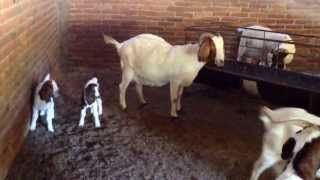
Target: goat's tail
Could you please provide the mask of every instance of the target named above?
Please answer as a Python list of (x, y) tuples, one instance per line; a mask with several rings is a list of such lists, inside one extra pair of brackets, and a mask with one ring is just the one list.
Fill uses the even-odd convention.
[(314, 124), (303, 119), (298, 117), (296, 118), (289, 119), (277, 121), (273, 116), (273, 110), (265, 106), (262, 106), (260, 110), (260, 114), (259, 119), (263, 122), (264, 126), (266, 129), (270, 129), (271, 128), (271, 124), (289, 124), (298, 126), (303, 127), (310, 126), (314, 125)]
[(267, 129), (271, 128), (272, 120), (272, 110), (269, 108), (265, 106), (262, 106), (260, 110), (260, 113), (259, 118), (263, 123), (265, 128)]
[(120, 43), (116, 40), (110, 36), (103, 34), (103, 37), (106, 44), (111, 44), (115, 46), (117, 50), (121, 47), (121, 43)]

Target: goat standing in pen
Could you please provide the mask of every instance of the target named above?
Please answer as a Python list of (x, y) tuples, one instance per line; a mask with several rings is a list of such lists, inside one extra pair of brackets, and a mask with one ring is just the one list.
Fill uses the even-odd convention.
[(58, 96), (58, 87), (56, 82), (50, 78), (50, 74), (47, 74), (43, 80), (44, 81), (40, 82), (36, 88), (34, 99), (34, 102), (32, 110), (32, 120), (30, 128), (31, 132), (32, 131), (36, 129), (36, 123), (39, 117), (39, 115), (42, 116), (46, 115), (47, 126), (49, 131), (54, 132), (53, 125), (52, 120), (53, 122), (55, 110), (54, 109), (54, 97)]
[[(247, 62), (247, 59), (254, 59), (254, 64), (264, 65), (270, 67), (275, 67), (281, 69), (286, 69), (286, 66), (291, 63), (294, 57), (294, 54), (296, 51), (295, 45), (291, 43), (293, 39), (289, 35), (281, 33), (269, 32), (273, 30), (269, 28), (257, 25), (246, 27), (251, 29), (239, 28), (236, 30), (241, 33), (239, 45), (237, 61), (242, 61)], [(246, 36), (256, 38), (262, 38), (260, 39), (254, 39), (243, 37), (241, 36)], [(270, 39), (275, 41), (265, 40), (261, 39)], [(276, 42), (277, 41), (283, 41), (285, 42)]]
[(102, 102), (99, 91), (99, 86), (98, 79), (95, 77), (94, 77), (87, 82), (84, 87), (83, 92), (81, 107), (80, 121), (79, 124), (80, 127), (84, 126), (84, 121), (86, 116), (87, 110), (90, 110), (91, 114), (93, 115), (95, 123), (95, 127), (101, 127), (100, 121), (98, 117), (102, 115)]
[[(254, 164), (250, 180), (258, 180), (259, 176), (267, 169), (271, 167), (282, 160), (281, 155), (282, 147), (285, 142), (298, 131), (303, 129), (306, 126), (311, 124), (320, 125), (320, 118), (314, 115), (309, 113), (303, 109), (299, 108), (281, 108), (272, 110), (267, 107), (262, 107), (259, 118), (264, 124), (265, 130), (263, 137), (262, 147), (262, 151), (260, 156)], [(295, 122), (298, 120), (299, 124)]]
[(108, 44), (113, 44), (116, 48), (120, 58), (122, 73), (122, 79), (119, 86), (120, 92), (120, 104), (123, 110), (127, 108), (126, 100), (125, 98), (128, 85), (133, 81), (135, 82), (136, 89), (139, 99), (142, 104), (146, 103), (143, 94), (143, 85), (152, 86), (162, 86), (170, 82), (171, 110), (171, 117), (178, 117), (177, 111), (181, 111), (181, 95), (182, 97), (184, 87), (190, 86), (200, 70), (209, 60), (214, 59), (215, 64), (220, 67), (224, 65), (224, 42), (221, 35), (214, 35), (207, 33), (205, 33), (200, 36), (199, 43), (195, 44), (177, 45), (171, 45), (162, 38), (151, 34), (140, 34), (121, 43), (109, 36), (104, 35), (104, 41)]

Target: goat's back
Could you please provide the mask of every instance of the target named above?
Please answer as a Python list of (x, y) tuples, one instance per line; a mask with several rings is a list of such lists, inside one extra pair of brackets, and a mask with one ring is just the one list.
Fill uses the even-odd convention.
[(139, 79), (139, 81), (146, 85), (161, 86), (167, 83), (177, 77), (178, 75), (182, 78), (187, 79), (188, 83), (192, 81), (197, 73), (200, 69), (202, 64), (198, 62), (197, 55), (197, 49), (200, 48), (196, 45), (179, 45), (173, 46), (167, 42), (162, 38), (155, 35), (149, 34), (141, 34), (123, 42), (120, 49), (119, 48), (119, 53), (124, 69), (128, 68), (133, 70), (136, 79)]

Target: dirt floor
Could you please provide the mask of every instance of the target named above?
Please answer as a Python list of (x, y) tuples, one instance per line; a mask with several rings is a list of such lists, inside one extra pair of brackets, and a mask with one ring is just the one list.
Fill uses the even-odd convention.
[[(129, 87), (127, 95), (128, 109), (125, 113), (119, 108), (118, 97), (118, 84), (120, 80), (120, 71), (117, 65), (110, 65), (110, 68), (98, 69), (79, 67), (68, 68), (57, 78), (61, 89), (61, 95), (56, 101), (56, 119), (54, 123), (56, 132), (53, 134), (47, 131), (44, 125), (38, 124), (36, 131), (30, 132), (8, 175), (7, 180), (53, 180), (92, 179), (135, 179), (158, 180), (162, 179), (175, 180), (202, 180), (211, 179), (222, 180), (227, 179), (248, 180), (253, 164), (260, 152), (263, 129), (262, 124), (257, 118), (257, 108), (265, 102), (235, 89), (215, 88), (200, 84), (194, 84), (186, 90), (182, 100), (183, 108), (180, 119), (172, 122), (169, 117), (169, 87), (155, 88), (145, 88), (145, 96), (148, 102), (145, 107), (140, 107), (134, 86)], [(104, 105), (104, 116), (102, 120), (102, 128), (96, 129), (92, 119), (88, 117), (84, 128), (78, 128), (80, 112), (80, 100), (82, 87), (86, 81), (95, 75), (100, 79), (102, 96)], [(269, 171), (263, 175), (263, 179), (271, 179), (273, 173)]]

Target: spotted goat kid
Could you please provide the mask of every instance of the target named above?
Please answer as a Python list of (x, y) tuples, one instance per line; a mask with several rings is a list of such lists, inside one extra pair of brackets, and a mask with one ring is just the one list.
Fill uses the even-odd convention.
[(43, 80), (43, 81), (39, 83), (36, 89), (34, 99), (33, 109), (31, 127), (30, 125), (30, 130), (32, 131), (36, 129), (36, 124), (40, 114), (40, 116), (46, 116), (47, 126), (47, 127), (50, 132), (54, 132), (53, 126), (54, 112), (54, 97), (58, 97), (58, 87), (56, 82), (52, 78), (51, 80), (50, 74), (47, 74)]
[(98, 79), (95, 77), (91, 79), (85, 84), (83, 91), (82, 101), (81, 108), (81, 112), (79, 126), (82, 127), (84, 126), (84, 122), (86, 115), (88, 109), (92, 115), (93, 115), (95, 124), (95, 127), (101, 127), (100, 121), (98, 117), (102, 115), (102, 102), (99, 91), (99, 86)]

